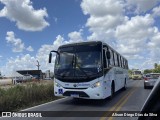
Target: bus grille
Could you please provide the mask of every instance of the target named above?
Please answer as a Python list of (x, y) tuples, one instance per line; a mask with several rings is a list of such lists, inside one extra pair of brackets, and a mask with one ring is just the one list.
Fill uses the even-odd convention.
[(79, 97), (88, 97), (89, 99), (89, 97), (85, 92), (81, 91), (67, 91), (65, 92), (64, 92), (63, 96), (72, 96), (70, 95), (75, 94), (79, 95)]

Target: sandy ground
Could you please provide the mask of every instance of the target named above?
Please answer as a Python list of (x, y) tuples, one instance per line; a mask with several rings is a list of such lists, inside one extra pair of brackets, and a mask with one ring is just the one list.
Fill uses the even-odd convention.
[(11, 85), (12, 83), (12, 79), (0, 79), (0, 85)]
[[(24, 86), (29, 82), (23, 83), (18, 83), (14, 85), (12, 82), (12, 79), (0, 79), (0, 88), (7, 89), (11, 87), (13, 87), (17, 85), (21, 85)], [(43, 84), (52, 84), (53, 82), (53, 80), (43, 80), (37, 81), (37, 80), (29, 83)]]

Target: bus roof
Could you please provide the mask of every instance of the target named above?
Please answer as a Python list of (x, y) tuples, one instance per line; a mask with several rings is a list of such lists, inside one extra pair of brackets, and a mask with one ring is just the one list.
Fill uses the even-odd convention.
[(102, 43), (101, 41), (88, 41), (84, 42), (79, 42), (66, 44), (60, 46), (59, 48), (63, 47), (67, 47), (71, 46), (80, 45), (93, 44), (97, 44), (95, 43), (99, 44), (103, 44)]
[(126, 60), (127, 60), (125, 57), (112, 48), (111, 46), (104, 42), (100, 41), (86, 41), (84, 42), (79, 42), (66, 44), (59, 46), (59, 48), (73, 46), (78, 45), (82, 45), (93, 44), (97, 44), (95, 43), (105, 45), (109, 47), (111, 49), (122, 57)]

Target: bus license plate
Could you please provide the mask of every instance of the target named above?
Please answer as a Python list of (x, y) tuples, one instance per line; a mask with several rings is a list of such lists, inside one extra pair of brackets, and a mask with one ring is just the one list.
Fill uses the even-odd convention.
[(79, 94), (71, 94), (71, 97), (79, 97)]

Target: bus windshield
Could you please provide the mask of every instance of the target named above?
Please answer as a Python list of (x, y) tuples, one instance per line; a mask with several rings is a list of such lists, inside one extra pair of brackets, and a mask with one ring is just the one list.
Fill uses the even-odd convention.
[(142, 74), (141, 71), (134, 71), (135, 76), (136, 75), (138, 75)]
[(100, 46), (96, 44), (97, 45), (80, 45), (68, 47), (63, 48), (59, 48), (59, 50), (58, 50), (60, 54), (59, 57), (59, 61), (57, 55), (55, 66), (55, 75), (61, 76), (61, 77), (65, 78), (70, 77), (70, 78), (84, 77), (86, 78), (98, 73), (102, 70), (101, 59), (101, 48)]

